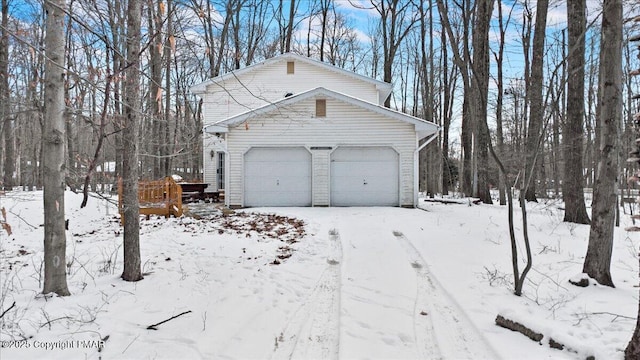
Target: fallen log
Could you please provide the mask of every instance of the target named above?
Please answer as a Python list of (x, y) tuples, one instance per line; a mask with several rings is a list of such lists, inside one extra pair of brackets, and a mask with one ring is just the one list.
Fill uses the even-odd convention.
[(524, 325), (514, 321), (508, 319), (498, 314), (495, 321), (497, 325), (507, 329), (521, 333), (529, 338), (534, 341), (539, 342), (543, 339), (544, 335), (536, 332), (530, 329)]
[(193, 312), (190, 310), (188, 310), (172, 317), (155, 324), (150, 325), (145, 329), (152, 330), (158, 330), (157, 327), (158, 326), (169, 321), (185, 314)]
[[(520, 323), (506, 318), (498, 314), (495, 320), (496, 325), (513, 331), (518, 332), (526, 336), (532, 340), (537, 342), (542, 345), (543, 334), (539, 333)], [(574, 353), (578, 352), (570, 348), (550, 337), (549, 338), (548, 345), (552, 348), (560, 350), (566, 350)], [(595, 360), (595, 356), (589, 355), (591, 356), (586, 357), (586, 360)]]
[(482, 202), (480, 199), (471, 199), (467, 200), (463, 199), (455, 200), (457, 199), (447, 199), (423, 198), (422, 200), (425, 202), (435, 202), (447, 205), (453, 204), (458, 205), (467, 205), (471, 206), (471, 202), (472, 203), (477, 205)]

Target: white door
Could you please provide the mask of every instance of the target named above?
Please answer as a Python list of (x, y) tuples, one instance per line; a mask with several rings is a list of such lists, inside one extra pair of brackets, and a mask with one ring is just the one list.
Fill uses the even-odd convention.
[(340, 147), (331, 154), (331, 206), (399, 206), (399, 157), (397, 152), (389, 147)]
[(217, 185), (217, 189), (212, 190), (214, 191), (218, 191), (226, 189), (225, 188), (225, 158), (226, 154), (223, 152), (218, 152), (217, 155), (217, 164), (216, 173)]
[(253, 148), (244, 155), (244, 206), (311, 206), (311, 154), (303, 147), (283, 148)]

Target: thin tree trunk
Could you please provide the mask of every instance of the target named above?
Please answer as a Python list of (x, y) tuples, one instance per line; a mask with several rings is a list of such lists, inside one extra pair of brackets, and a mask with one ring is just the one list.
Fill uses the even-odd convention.
[(2, 0), (1, 4), (2, 8), (2, 16), (0, 34), (0, 103), (1, 101), (0, 115), (3, 120), (4, 148), (3, 179), (3, 188), (6, 190), (12, 190), (14, 183), (13, 178), (13, 174), (15, 170), (15, 151), (14, 146), (13, 119), (11, 115), (9, 82), (8, 81), (9, 76), (8, 72), (9, 68), (8, 26), (9, 0)]
[[(67, 163), (66, 166), (67, 171), (66, 178), (66, 184), (75, 192), (78, 186), (77, 182), (76, 163), (76, 156), (75, 152), (76, 146), (73, 133), (73, 119), (74, 115), (71, 105), (65, 107), (64, 115), (66, 130), (66, 140), (67, 142), (65, 150)], [(71, 55), (72, 54), (71, 47), (72, 42), (71, 29), (72, 31), (71, 21), (67, 22), (65, 45), (66, 63), (69, 67), (72, 62)], [(69, 105), (70, 103), (70, 86), (71, 86), (69, 77), (67, 76), (64, 83), (64, 99), (67, 99)], [(71, 4), (68, 8), (71, 17), (73, 16), (72, 12), (73, 6), (73, 0), (71, 0)]]
[[(156, 11), (151, 3), (147, 10), (149, 31), (152, 35), (153, 40), (151, 45), (148, 49), (149, 53), (149, 67), (150, 71), (149, 84), (149, 91), (147, 101), (147, 106), (150, 116), (146, 117), (145, 122), (151, 129), (151, 137), (145, 141), (148, 145), (143, 147), (143, 151), (152, 155), (161, 155), (163, 146), (161, 138), (165, 124), (162, 120), (162, 98), (161, 94), (162, 70), (162, 40), (161, 36), (162, 26), (162, 21), (159, 2)], [(158, 178), (162, 176), (162, 170), (161, 157), (155, 156), (143, 157), (143, 166), (146, 171), (151, 168), (153, 178)]]
[(66, 170), (65, 165), (65, 128), (64, 113), (65, 109), (64, 92), (64, 62), (65, 40), (64, 34), (65, 24), (65, 17), (64, 10), (66, 6), (64, 0), (46, 0), (44, 5), (47, 16), (45, 46), (46, 55), (45, 76), (45, 116), (43, 138), (44, 198), (44, 213), (45, 219), (44, 234), (44, 279), (43, 294), (55, 293), (62, 297), (70, 295), (66, 279), (66, 243), (65, 220), (65, 204), (64, 199)]
[(285, 46), (285, 52), (288, 52), (287, 53), (291, 51), (291, 45), (293, 34), (294, 21), (296, 5), (296, 1), (294, 0), (290, 0), (290, 4), (289, 15), (286, 31)]
[(586, 211), (583, 187), (583, 133), (584, 113), (585, 45), (586, 17), (586, 0), (569, 0), (567, 4), (568, 26), (568, 46), (570, 50), (567, 59), (568, 72), (567, 87), (567, 104), (565, 125), (563, 129), (564, 170), (563, 197), (565, 204), (564, 221), (585, 224), (589, 224), (590, 221)]
[(333, 6), (333, 2), (328, 0), (320, 0), (319, 3), (321, 15), (321, 27), (320, 42), (319, 49), (320, 61), (324, 63), (324, 50), (326, 38), (327, 25), (328, 17), (329, 6)]
[(449, 75), (448, 64), (449, 60), (447, 55), (446, 36), (447, 32), (443, 31), (441, 33), (441, 44), (443, 44), (442, 49), (441, 61), (443, 81), (442, 89), (441, 93), (442, 99), (441, 111), (443, 120), (442, 139), (442, 155), (443, 159), (442, 164), (442, 191), (443, 195), (448, 195), (449, 191), (449, 184), (451, 181), (451, 166), (449, 160), (449, 131), (451, 120), (449, 109), (450, 97)]
[(610, 272), (617, 194), (618, 148), (618, 137), (619, 129), (622, 118), (622, 5), (621, 0), (605, 0), (603, 5), (602, 34), (601, 41), (598, 109), (597, 118), (600, 138), (598, 152), (598, 163), (594, 188), (594, 196), (592, 208), (592, 219), (589, 237), (589, 243), (582, 271), (603, 285), (614, 287)]
[[(503, 157), (504, 155), (504, 146), (503, 123), (502, 115), (503, 109), (504, 88), (503, 71), (503, 63), (506, 32), (502, 10), (502, 1), (498, 0), (497, 6), (498, 12), (498, 19), (500, 38), (498, 53), (493, 55), (495, 56), (497, 67), (497, 85), (496, 112), (496, 141), (498, 153), (498, 156)], [(506, 205), (506, 195), (505, 191), (506, 185), (503, 180), (503, 176), (498, 176), (499, 201), (500, 205)], [(510, 19), (511, 12), (509, 16)]]
[(536, 194), (537, 182), (539, 170), (539, 165), (541, 161), (539, 154), (537, 153), (540, 148), (538, 144), (542, 127), (543, 119), (543, 67), (545, 49), (544, 48), (546, 33), (546, 25), (548, 5), (548, 0), (538, 0), (536, 10), (536, 19), (533, 43), (533, 55), (531, 69), (531, 76), (529, 90), (527, 94), (530, 104), (529, 108), (530, 112), (528, 130), (526, 140), (526, 153), (525, 174), (524, 178), (525, 198), (528, 201), (537, 201)]
[(460, 71), (463, 81), (464, 96), (462, 108), (463, 110), (463, 118), (461, 135), (462, 155), (460, 174), (460, 188), (461, 192), (467, 195), (471, 195), (473, 186), (472, 155), (472, 123), (469, 110), (470, 104), (471, 82), (469, 74), (470, 55), (469, 54), (468, 31), (470, 12), (468, 1), (463, 1), (461, 8), (463, 12), (462, 23), (463, 32), (462, 37), (462, 42), (463, 54), (460, 55), (459, 44), (454, 35), (448, 16), (449, 12), (447, 7), (449, 3), (441, 0), (436, 1), (442, 24), (452, 50), (454, 63)]
[(124, 217), (124, 267), (122, 278), (126, 281), (138, 281), (142, 279), (139, 239), (139, 219), (137, 129), (139, 119), (140, 99), (140, 68), (141, 8), (140, 0), (128, 0), (127, 9), (127, 21), (126, 60), (127, 66), (125, 72), (126, 81), (125, 86), (123, 140), (123, 195)]
[(167, 32), (164, 50), (165, 72), (165, 106), (163, 120), (163, 126), (164, 132), (161, 136), (162, 142), (162, 149), (161, 153), (164, 157), (161, 161), (162, 164), (160, 177), (162, 177), (171, 175), (171, 147), (170, 134), (171, 112), (171, 61), (172, 49), (171, 42), (175, 40), (173, 33), (172, 8), (172, 0), (167, 0)]
[(595, 138), (595, 118), (594, 111), (597, 95), (597, 91), (595, 90), (597, 65), (596, 55), (597, 53), (594, 36), (590, 41), (589, 62), (590, 67), (587, 86), (587, 100), (586, 129), (587, 136), (585, 150), (585, 165), (587, 168), (586, 183), (587, 187), (593, 187), (595, 168), (595, 149), (597, 149), (597, 141)]
[[(83, 192), (83, 199), (80, 206), (82, 209), (86, 206), (88, 199), (88, 187), (96, 168), (102, 147), (104, 142), (106, 121), (107, 112), (111, 89), (112, 76), (109, 74), (106, 81), (104, 99), (102, 112), (100, 118), (100, 122), (98, 136), (98, 142), (96, 146), (93, 158), (90, 161), (84, 181)], [(107, 59), (106, 63), (109, 64), (109, 55), (107, 52)], [(107, 74), (109, 71), (108, 64), (107, 66)], [(96, 191), (95, 187), (92, 191)], [(103, 172), (105, 170), (103, 165)]]

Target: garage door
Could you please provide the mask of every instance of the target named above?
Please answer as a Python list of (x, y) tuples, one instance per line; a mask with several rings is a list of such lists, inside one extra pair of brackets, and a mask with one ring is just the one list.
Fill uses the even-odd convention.
[(244, 206), (311, 206), (311, 155), (305, 148), (299, 147), (291, 148), (253, 148), (244, 155), (244, 179)]
[(398, 196), (399, 170), (398, 155), (396, 151), (389, 147), (340, 147), (331, 154), (331, 206), (399, 206)]

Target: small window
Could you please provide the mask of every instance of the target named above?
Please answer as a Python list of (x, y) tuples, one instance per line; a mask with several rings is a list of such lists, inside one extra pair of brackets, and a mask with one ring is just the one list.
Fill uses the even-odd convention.
[(289, 61), (288, 63), (287, 61), (287, 74), (294, 74), (295, 68), (295, 63), (293, 61)]
[(326, 117), (326, 100), (324, 99), (316, 99), (316, 117)]

